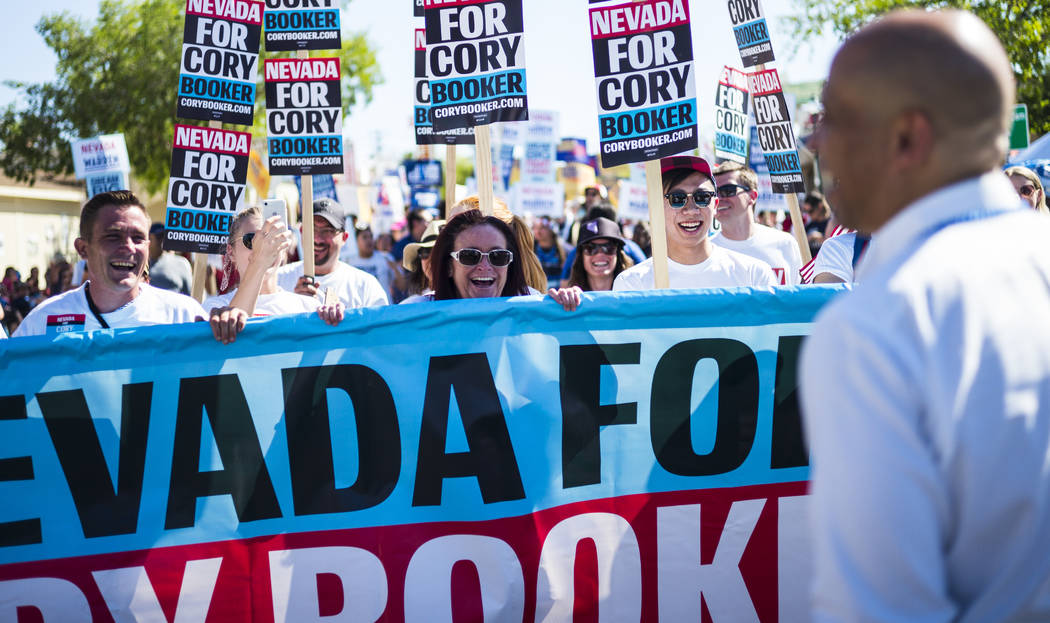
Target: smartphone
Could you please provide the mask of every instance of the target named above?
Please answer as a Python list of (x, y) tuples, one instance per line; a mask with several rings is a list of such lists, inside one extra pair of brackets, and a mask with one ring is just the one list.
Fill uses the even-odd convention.
[(282, 199), (264, 199), (262, 202), (262, 217), (264, 221), (268, 220), (270, 217), (277, 216), (281, 222), (287, 224), (287, 211), (286, 202)]

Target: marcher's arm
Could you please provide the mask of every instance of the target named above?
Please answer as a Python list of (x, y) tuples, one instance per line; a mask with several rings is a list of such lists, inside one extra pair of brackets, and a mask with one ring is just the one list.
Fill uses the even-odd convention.
[(292, 236), (283, 223), (276, 217), (270, 217), (254, 237), (252, 251), (248, 265), (229, 306), (245, 311), (249, 317), (253, 314), (267, 271), (279, 263), (283, 254), (292, 245)]

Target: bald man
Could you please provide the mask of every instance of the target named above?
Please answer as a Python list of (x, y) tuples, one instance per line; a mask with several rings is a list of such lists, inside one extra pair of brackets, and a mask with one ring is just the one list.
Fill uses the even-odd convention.
[(859, 287), (832, 303), (819, 317), (802, 355), (802, 403), (812, 458), (812, 518), (815, 543), (814, 607), (816, 621), (978, 622), (1050, 621), (1050, 312), (1050, 219), (1023, 208), (1009, 180), (997, 170), (1004, 158), (1015, 89), (1010, 64), (997, 38), (979, 19), (965, 12), (898, 12), (869, 25), (846, 41), (834, 59), (824, 94), (826, 116), (817, 138), (829, 199), (843, 225), (878, 238), (857, 268)]

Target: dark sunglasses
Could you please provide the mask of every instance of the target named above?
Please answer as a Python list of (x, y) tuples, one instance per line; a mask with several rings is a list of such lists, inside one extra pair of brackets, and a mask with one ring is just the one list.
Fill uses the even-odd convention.
[(698, 207), (707, 206), (716, 195), (716, 193), (708, 191), (697, 190), (691, 194), (680, 191), (674, 191), (663, 195), (673, 209), (680, 209), (685, 206), (690, 195), (694, 202)]
[(611, 242), (598, 243), (592, 242), (588, 242), (581, 245), (581, 249), (584, 255), (591, 256), (600, 253), (607, 255), (614, 255), (618, 249), (617, 243)]
[(477, 249), (468, 248), (457, 251), (451, 252), (450, 255), (461, 264), (465, 266), (474, 266), (479, 264), (483, 257), (488, 259), (490, 263), (493, 267), (504, 267), (509, 265), (513, 260), (513, 254), (510, 250), (504, 249), (494, 249), (488, 252), (483, 252)]
[(252, 250), (253, 240), (255, 236), (255, 232), (249, 233), (244, 234), (241, 238), (242, 243), (247, 250)]
[(730, 183), (719, 186), (717, 189), (717, 196), (721, 198), (729, 198), (737, 195), (743, 192), (751, 192), (750, 188), (736, 184)]
[(1018, 191), (1021, 196), (1026, 198), (1032, 195), (1037, 189), (1032, 185), (1023, 185)]

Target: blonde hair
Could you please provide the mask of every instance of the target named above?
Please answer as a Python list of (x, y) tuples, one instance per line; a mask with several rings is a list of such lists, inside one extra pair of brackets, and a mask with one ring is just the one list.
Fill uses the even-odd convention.
[[(518, 246), (527, 285), (541, 293), (546, 291), (548, 282), (546, 275), (538, 258), (535, 253), (535, 244), (531, 229), (524, 220), (513, 214), (506, 203), (498, 197), (494, 198), (493, 215), (508, 225), (514, 233)], [(480, 198), (476, 195), (471, 195), (454, 204), (446, 216), (449, 221), (457, 215), (470, 210), (480, 210)]]
[(230, 241), (227, 243), (231, 245), (237, 234), (242, 229), (245, 222), (249, 220), (257, 221), (261, 221), (262, 213), (259, 207), (254, 206), (246, 209), (239, 213), (231, 220), (229, 230)]
[(1009, 177), (1016, 175), (1020, 176), (1033, 183), (1037, 191), (1041, 191), (1041, 196), (1036, 208), (1039, 213), (1050, 214), (1046, 201), (1046, 193), (1040, 178), (1036, 173), (1027, 167), (1019, 166), (1011, 166), (1003, 172)]

